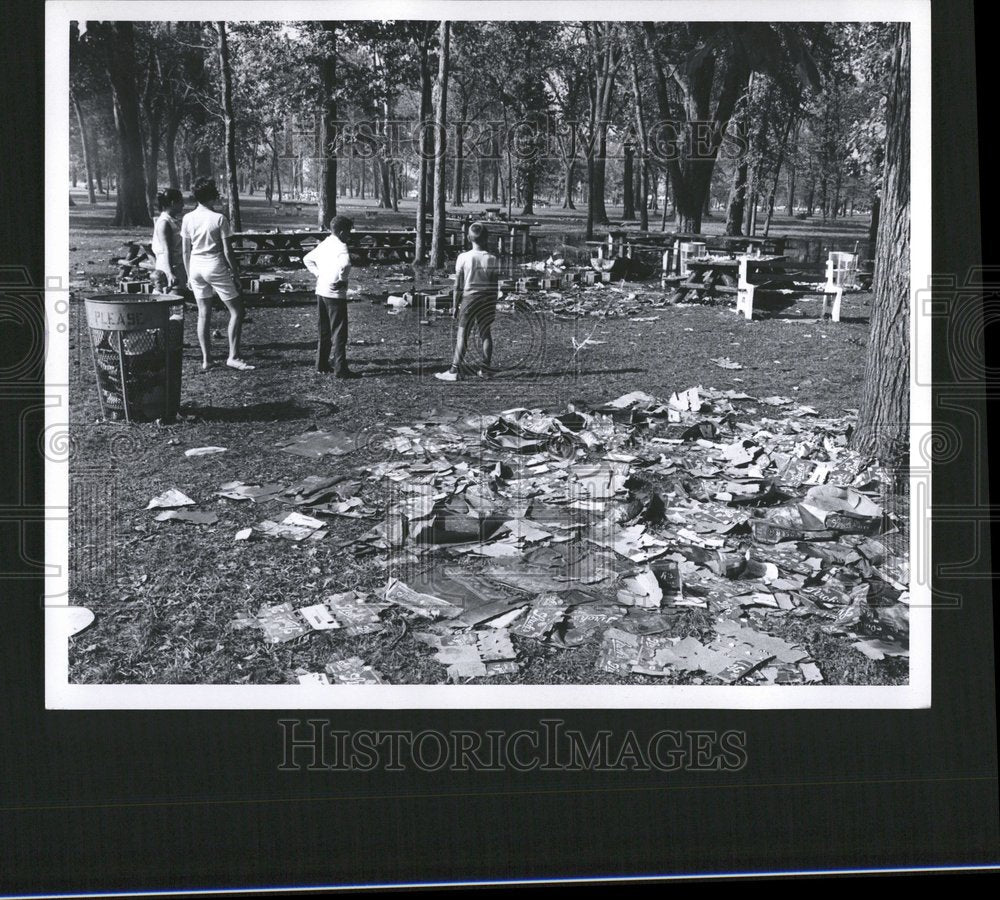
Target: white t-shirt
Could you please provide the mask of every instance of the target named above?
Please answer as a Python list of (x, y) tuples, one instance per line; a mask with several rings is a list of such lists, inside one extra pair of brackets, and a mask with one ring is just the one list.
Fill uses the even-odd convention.
[(223, 258), (224, 246), (223, 241), (231, 235), (229, 223), (225, 216), (199, 204), (197, 208), (183, 217), (181, 228), (182, 237), (191, 243), (191, 256), (193, 260), (199, 258), (206, 261), (211, 260), (215, 261)]
[(338, 299), (346, 299), (348, 277), (351, 267), (350, 255), (347, 245), (332, 233), (316, 247), (302, 258), (304, 265), (316, 278), (316, 293), (321, 296)]

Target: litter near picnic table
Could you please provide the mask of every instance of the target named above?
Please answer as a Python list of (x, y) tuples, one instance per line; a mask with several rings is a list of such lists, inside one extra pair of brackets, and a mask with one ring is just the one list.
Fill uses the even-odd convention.
[(153, 498), (149, 502), (146, 509), (160, 508), (167, 509), (172, 509), (190, 505), (195, 505), (195, 501), (178, 490), (172, 488)]
[(227, 448), (212, 446), (208, 446), (204, 447), (193, 448), (186, 450), (184, 455), (187, 457), (196, 457), (219, 454), (227, 452)]
[(739, 370), (744, 367), (740, 364), (732, 361), (726, 357), (721, 357), (719, 358), (711, 358), (710, 361), (716, 364), (719, 368), (734, 370)]

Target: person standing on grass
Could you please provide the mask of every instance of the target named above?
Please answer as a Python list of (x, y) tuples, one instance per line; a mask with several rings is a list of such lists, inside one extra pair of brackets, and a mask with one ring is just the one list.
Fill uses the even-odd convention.
[(227, 218), (214, 210), (213, 205), (220, 197), (213, 178), (199, 178), (195, 184), (193, 193), (198, 205), (196, 209), (184, 216), (181, 226), (184, 264), (188, 278), (188, 284), (196, 299), (199, 312), (197, 334), (203, 358), (202, 371), (211, 369), (211, 318), (213, 298), (217, 294), (229, 311), (228, 341), (229, 353), (226, 365), (237, 370), (251, 370), (255, 367), (244, 362), (240, 355), (240, 343), (244, 312), (244, 306), (238, 287), (239, 271), (228, 242), (231, 232)]
[(177, 188), (169, 188), (157, 193), (157, 204), (160, 214), (154, 224), (152, 247), (155, 258), (155, 268), (151, 278), (158, 291), (165, 293), (172, 291), (182, 291), (186, 288), (187, 280), (183, 254), (183, 244), (181, 234), (181, 217), (184, 205), (183, 196)]
[(333, 373), (335, 377), (342, 379), (360, 378), (361, 374), (349, 371), (346, 354), (348, 333), (347, 291), (351, 262), (346, 241), (353, 227), (353, 220), (339, 214), (330, 221), (330, 235), (303, 257), (304, 266), (315, 276), (319, 335), (315, 366), (317, 373)]
[(458, 325), (455, 351), (451, 367), (447, 371), (435, 374), (436, 379), (448, 382), (456, 382), (459, 378), (465, 355), (470, 330), (475, 329), (482, 343), (483, 364), (477, 373), (480, 377), (488, 377), (492, 372), (491, 366), (493, 347), (491, 328), (495, 319), (498, 296), (499, 262), (496, 256), (487, 251), (488, 232), (485, 226), (477, 222), (469, 226), (468, 235), (473, 248), (459, 255), (456, 262), (456, 275), (453, 298), (453, 309), (457, 309)]

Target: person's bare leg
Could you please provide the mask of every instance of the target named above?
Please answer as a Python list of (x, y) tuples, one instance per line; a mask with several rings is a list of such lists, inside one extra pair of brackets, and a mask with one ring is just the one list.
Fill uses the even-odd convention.
[(484, 363), (484, 369), (489, 371), (492, 367), (493, 339), (490, 326), (482, 330), (481, 336), (482, 340), (482, 348)]
[(202, 368), (207, 370), (211, 365), (211, 325), (212, 297), (207, 300), (197, 299), (198, 312), (197, 335), (203, 359)]
[(241, 360), (240, 351), (241, 334), (244, 315), (244, 308), (242, 298), (238, 297), (233, 300), (225, 302), (230, 314), (228, 329), (229, 353), (229, 361)]

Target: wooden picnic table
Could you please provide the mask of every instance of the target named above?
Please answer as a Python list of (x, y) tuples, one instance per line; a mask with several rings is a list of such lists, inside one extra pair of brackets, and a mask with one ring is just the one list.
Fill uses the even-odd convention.
[[(327, 231), (316, 230), (296, 232), (239, 232), (232, 235), (230, 240), (234, 255), (250, 268), (265, 268), (284, 264), (288, 266), (302, 266), (302, 257), (330, 235)], [(407, 262), (413, 257), (415, 229), (353, 229), (347, 242), (354, 260), (360, 265), (378, 261), (398, 261)]]
[[(685, 279), (678, 284), (671, 297), (672, 302), (682, 302), (688, 298), (714, 297), (721, 295), (736, 295), (738, 291), (738, 282), (740, 261), (739, 257), (723, 256), (708, 256), (687, 260), (688, 273)], [(774, 275), (776, 281), (781, 281), (780, 276), (784, 273), (787, 261), (785, 256), (774, 255), (754, 257), (756, 271)]]
[(713, 235), (675, 232), (674, 237), (679, 242), (704, 242), (712, 250), (723, 250), (728, 253), (744, 253), (756, 250), (759, 246), (762, 253), (770, 255), (783, 255), (787, 239), (782, 236)]

